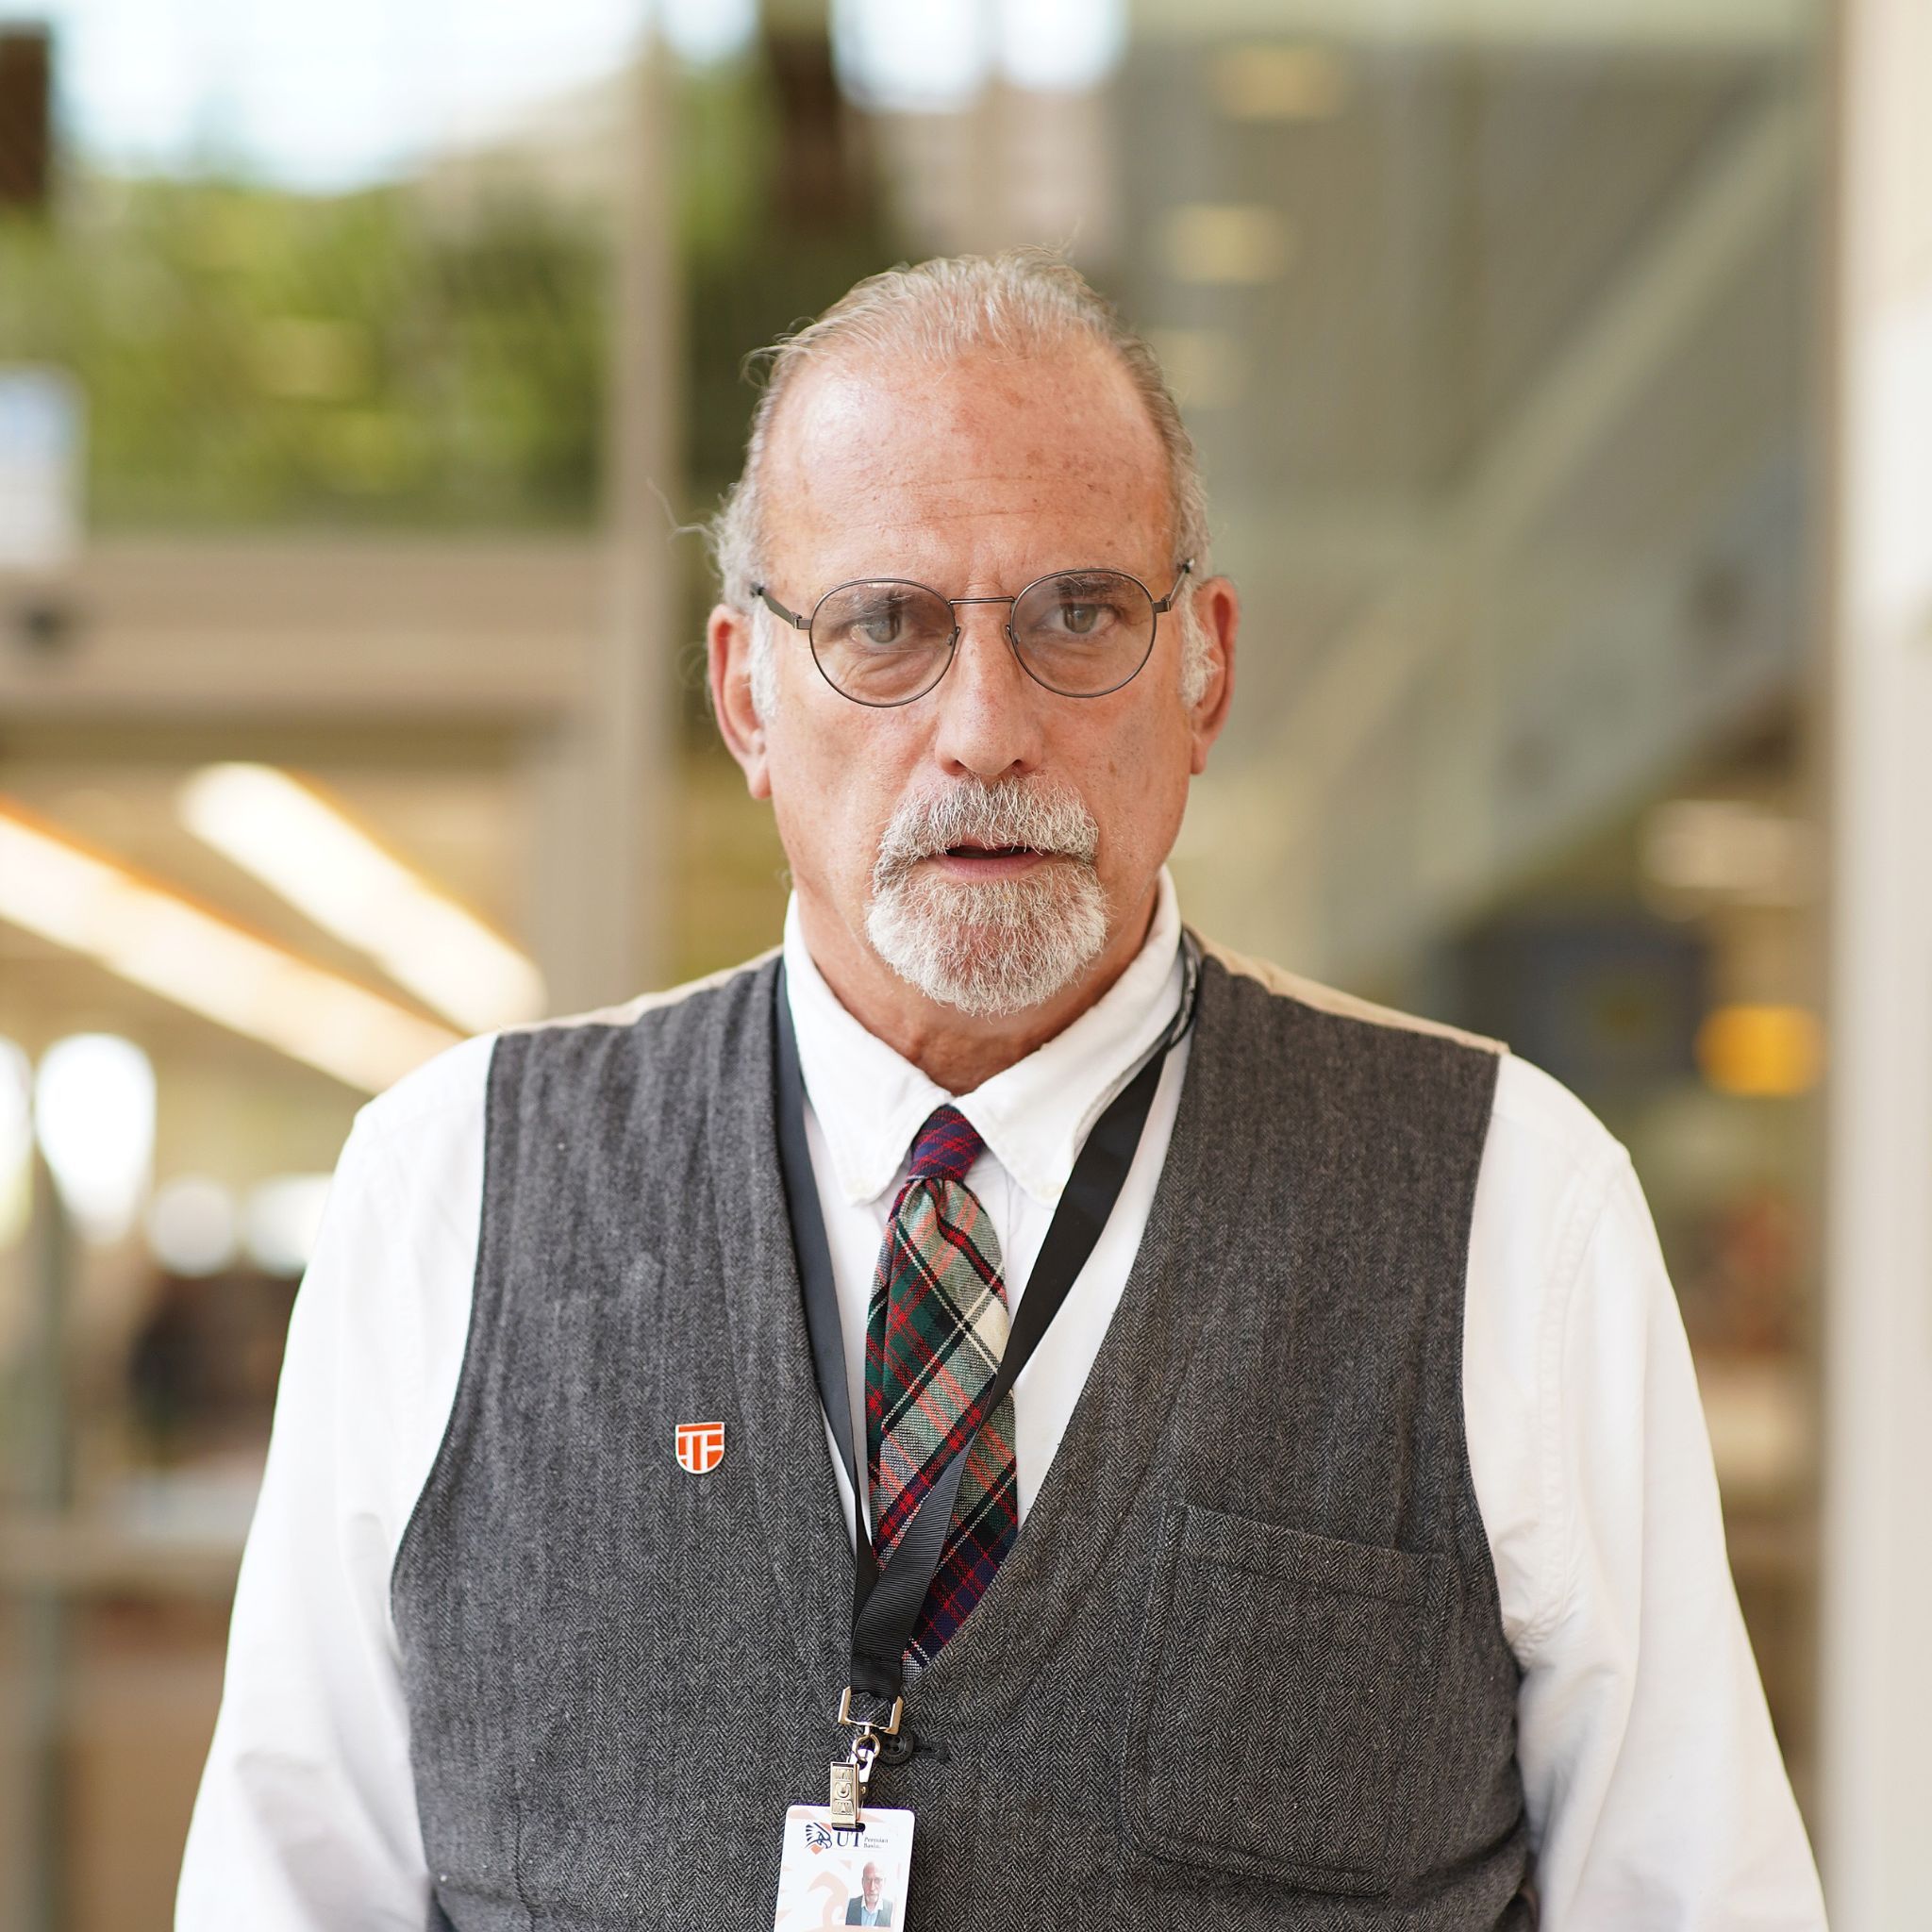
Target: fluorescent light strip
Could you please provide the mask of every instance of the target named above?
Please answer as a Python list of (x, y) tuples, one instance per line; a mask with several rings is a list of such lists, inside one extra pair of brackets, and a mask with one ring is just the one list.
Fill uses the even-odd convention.
[(94, 960), (123, 978), (366, 1092), (379, 1091), (457, 1039), (449, 1030), (212, 914), (170, 891), (83, 848), (10, 803), (0, 802), (0, 917)]
[(403, 864), (315, 791), (274, 767), (229, 762), (206, 768), (181, 787), (180, 814), (191, 830), (327, 931), (374, 960), (386, 974), (466, 1031), (480, 1032), (537, 1018), (544, 1009), (544, 986), (536, 965), (482, 922)]

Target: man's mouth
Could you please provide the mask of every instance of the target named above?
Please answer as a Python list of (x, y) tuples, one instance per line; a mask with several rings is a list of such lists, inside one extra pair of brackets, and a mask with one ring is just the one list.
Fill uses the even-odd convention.
[(1003, 876), (1023, 872), (1057, 855), (1025, 845), (988, 845), (969, 841), (953, 845), (933, 856), (934, 861), (952, 875), (975, 877)]
[(1098, 827), (1072, 790), (1045, 781), (1029, 784), (1006, 778), (988, 788), (963, 781), (953, 789), (910, 796), (901, 804), (883, 831), (872, 875), (874, 894), (889, 894), (918, 873), (964, 884), (1011, 882), (1067, 866), (1091, 874), (1098, 841)]

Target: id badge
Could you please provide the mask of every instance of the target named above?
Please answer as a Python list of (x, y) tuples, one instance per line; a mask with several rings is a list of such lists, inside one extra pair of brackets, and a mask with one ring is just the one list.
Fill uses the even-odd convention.
[(913, 1826), (912, 1811), (866, 1806), (859, 1826), (835, 1826), (826, 1807), (794, 1805), (787, 1810), (774, 1932), (829, 1932), (851, 1924), (873, 1924), (905, 1928)]

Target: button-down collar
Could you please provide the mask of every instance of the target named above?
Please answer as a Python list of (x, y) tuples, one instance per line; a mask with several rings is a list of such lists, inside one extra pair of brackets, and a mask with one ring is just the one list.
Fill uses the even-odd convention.
[(808, 1096), (830, 1152), (839, 1190), (853, 1206), (878, 1198), (891, 1187), (904, 1168), (914, 1135), (934, 1108), (950, 1100), (977, 1129), (991, 1155), (1030, 1196), (1047, 1207), (1058, 1203), (1088, 1130), (1171, 1022), (1179, 1006), (1185, 977), (1179, 956), (1180, 924), (1174, 887), (1164, 867), (1159, 875), (1155, 914), (1143, 947), (1101, 999), (1045, 1044), (964, 1095), (951, 1095), (864, 1027), (837, 999), (807, 951), (795, 894), (787, 911), (784, 948), (790, 1000)]

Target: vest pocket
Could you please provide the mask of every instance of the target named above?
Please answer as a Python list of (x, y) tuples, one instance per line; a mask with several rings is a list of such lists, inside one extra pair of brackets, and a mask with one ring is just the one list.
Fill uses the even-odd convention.
[(1417, 1754), (1431, 1731), (1429, 1701), (1441, 1660), (1447, 1569), (1442, 1557), (1346, 1542), (1171, 1501), (1161, 1516), (1147, 1612), (1137, 1655), (1123, 1776), (1123, 1806), (1129, 1837), (1144, 1851), (1194, 1865), (1278, 1879), (1302, 1890), (1370, 1896), (1389, 1890), (1400, 1874), (1410, 1818), (1427, 1772)]

